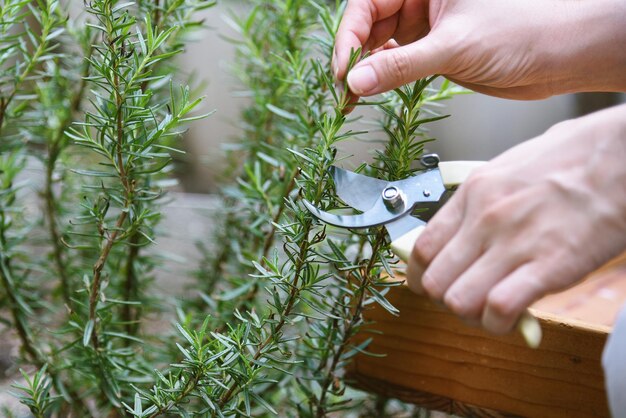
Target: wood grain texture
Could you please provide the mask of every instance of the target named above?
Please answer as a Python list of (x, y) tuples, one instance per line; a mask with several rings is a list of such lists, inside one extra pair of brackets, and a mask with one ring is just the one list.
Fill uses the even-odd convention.
[[(581, 287), (569, 289), (567, 294), (552, 298), (552, 303), (541, 301), (532, 312), (540, 320), (544, 335), (541, 346), (535, 350), (528, 348), (520, 335), (493, 336), (479, 329), (467, 326), (446, 310), (423, 297), (413, 294), (405, 287), (392, 288), (387, 298), (401, 311), (396, 318), (376, 305), (365, 313), (366, 319), (372, 321), (371, 326), (357, 337), (359, 341), (374, 337), (367, 351), (387, 355), (383, 358), (361, 355), (356, 357), (347, 374), (355, 386), (434, 409), (467, 417), (588, 418), (609, 416), (601, 364), (601, 355), (612, 321), (620, 304), (602, 304), (607, 295), (626, 300), (626, 267), (626, 257), (588, 280)], [(568, 317), (568, 308), (577, 312), (576, 319)], [(586, 300), (595, 309), (587, 309), (583, 306)], [(597, 321), (588, 321), (585, 312)], [(604, 307), (604, 315), (597, 314)], [(617, 290), (610, 287), (617, 283)]]
[(415, 390), (397, 386), (385, 381), (378, 380), (358, 374), (350, 373), (345, 378), (351, 386), (370, 392), (374, 392), (386, 397), (392, 397), (410, 403), (418, 405), (430, 411), (438, 411), (459, 416), (477, 418), (522, 418), (518, 415), (508, 414), (459, 402), (453, 399), (424, 392), (420, 392)]

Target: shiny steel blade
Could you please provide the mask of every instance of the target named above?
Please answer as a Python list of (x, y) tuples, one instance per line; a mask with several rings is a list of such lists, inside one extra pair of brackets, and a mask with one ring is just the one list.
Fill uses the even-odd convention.
[(421, 172), (414, 176), (409, 177), (405, 179), (388, 183), (401, 190), (406, 194), (408, 202), (418, 202), (424, 204), (439, 202), (445, 190), (439, 169), (432, 169)]
[[(364, 213), (355, 215), (339, 215), (323, 211), (314, 206), (309, 202), (305, 200), (304, 205), (312, 214), (325, 223), (344, 228), (367, 228), (385, 224), (392, 240), (417, 227), (425, 224), (424, 220), (414, 218), (411, 214), (416, 209), (423, 209), (420, 214), (427, 219), (439, 208), (445, 190), (439, 169), (430, 169), (408, 178), (399, 181), (389, 182), (354, 173), (337, 167), (331, 167), (331, 173), (336, 184), (336, 192), (344, 202)], [(398, 200), (387, 195), (383, 198), (387, 188), (392, 189), (401, 197), (400, 206), (397, 205)]]
[(323, 211), (319, 209), (306, 200), (302, 200), (305, 206), (315, 217), (328, 224), (344, 228), (352, 228), (356, 229), (367, 228), (384, 224), (399, 218), (413, 210), (409, 206), (405, 210), (394, 213), (390, 212), (385, 206), (381, 198), (379, 199), (370, 210), (358, 215), (338, 215)]
[[(381, 211), (374, 208), (360, 215), (337, 215), (320, 210), (316, 207), (306, 200), (303, 200), (305, 207), (316, 217), (327, 224), (339, 227), (358, 229), (384, 225), (392, 241), (403, 235), (413, 229), (427, 223), (410, 215), (411, 210), (404, 211), (397, 214), (393, 214), (387, 211), (382, 202), (379, 203), (383, 206), (385, 214)], [(378, 202), (375, 204), (375, 208), (379, 204)]]
[(336, 187), (336, 193), (345, 203), (354, 208), (364, 212), (372, 208), (389, 182), (349, 171), (332, 165), (330, 172)]
[(408, 214), (405, 215), (392, 222), (386, 223), (385, 226), (390, 237), (392, 242), (406, 233), (418, 227), (427, 224), (425, 222)]
[(419, 201), (429, 208), (429, 203), (439, 202), (445, 190), (439, 170), (435, 169), (428, 170), (402, 180), (391, 182), (370, 177), (333, 166), (330, 171), (335, 183), (337, 195), (348, 205), (363, 212), (367, 211), (373, 207), (386, 187), (393, 186), (403, 191), (406, 195), (409, 202)]

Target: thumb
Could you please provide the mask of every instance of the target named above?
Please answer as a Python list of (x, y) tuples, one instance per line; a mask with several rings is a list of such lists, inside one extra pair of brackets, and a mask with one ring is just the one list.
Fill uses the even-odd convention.
[(380, 51), (363, 60), (350, 71), (347, 77), (348, 86), (355, 95), (362, 96), (369, 96), (394, 89), (410, 82), (435, 74), (442, 74), (446, 72), (446, 66), (449, 62), (448, 51), (441, 48), (441, 44), (430, 33), (428, 36), (408, 45)]

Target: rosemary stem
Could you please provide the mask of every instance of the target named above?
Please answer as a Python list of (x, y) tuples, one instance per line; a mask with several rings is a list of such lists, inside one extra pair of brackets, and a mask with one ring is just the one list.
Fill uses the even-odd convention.
[(54, 174), (55, 167), (59, 152), (58, 142), (54, 142), (49, 145), (48, 152), (48, 159), (46, 165), (45, 185), (44, 188), (45, 213), (52, 249), (52, 255), (59, 279), (63, 299), (66, 305), (70, 306), (71, 301), (70, 299), (71, 291), (65, 261), (63, 258), (63, 251), (61, 235), (58, 229), (56, 201), (53, 190)]
[(280, 200), (279, 206), (277, 211), (272, 220), (269, 231), (266, 235), (264, 242), (262, 254), (262, 259), (267, 258), (268, 255), (274, 241), (276, 230), (276, 225), (279, 221), (281, 217), (284, 212), (285, 206), (283, 203), (285, 199), (289, 196), (295, 187), (298, 170), (296, 169), (290, 177), (287, 186), (284, 191)]
[(324, 406), (329, 389), (335, 378), (335, 371), (342, 356), (349, 344), (353, 329), (360, 321), (362, 314), (366, 290), (372, 284), (372, 271), (375, 265), (376, 260), (380, 250), (385, 241), (385, 231), (381, 228), (377, 233), (374, 244), (372, 247), (372, 254), (364, 270), (365, 274), (357, 292), (356, 300), (353, 313), (351, 317), (343, 331), (343, 337), (341, 343), (336, 349), (330, 365), (327, 370), (326, 376), (321, 385), (320, 396), (317, 407), (316, 418), (322, 418), (326, 416), (326, 411)]
[(44, 53), (48, 45), (46, 41), (50, 33), (52, 20), (48, 19), (42, 27), (40, 36), (41, 42), (39, 42), (35, 51), (29, 58), (28, 62), (24, 69), (15, 80), (12, 91), (6, 98), (2, 97), (0, 101), (0, 135), (2, 132), (7, 112), (9, 106), (19, 91), (20, 87), (35, 68), (41, 57)]
[(117, 238), (118, 234), (124, 223), (127, 217), (127, 211), (123, 210), (120, 214), (115, 225), (115, 229), (111, 231), (103, 246), (99, 257), (93, 268), (93, 277), (91, 282), (91, 286), (89, 304), (89, 319), (94, 322), (94, 328), (92, 332), (92, 343), (95, 350), (98, 351), (98, 333), (96, 325), (96, 309), (100, 296), (101, 281), (102, 271), (111, 250)]
[(44, 199), (46, 207), (44, 215), (47, 218), (48, 230), (52, 247), (52, 252), (53, 258), (59, 278), (62, 296), (64, 301), (67, 306), (71, 306), (71, 286), (68, 275), (66, 262), (64, 259), (64, 249), (61, 234), (59, 230), (58, 221), (57, 204), (53, 189), (54, 175), (56, 164), (62, 151), (61, 143), (66, 130), (71, 123), (74, 115), (80, 109), (86, 86), (86, 77), (89, 75), (90, 63), (89, 59), (94, 48), (90, 46), (82, 67), (79, 87), (72, 97), (70, 105), (70, 110), (66, 115), (65, 119), (60, 123), (58, 128), (53, 134), (48, 147), (48, 157), (46, 163), (46, 170), (44, 192)]
[[(291, 290), (287, 298), (287, 303), (280, 315), (281, 318), (272, 331), (266, 338), (257, 348), (252, 358), (255, 361), (259, 359), (268, 345), (279, 335), (287, 321), (287, 319), (291, 313), (298, 296), (301, 289), (298, 286), (305, 263), (305, 257), (309, 250), (310, 242), (306, 238), (301, 241), (298, 258), (297, 257)], [(218, 402), (218, 407), (221, 408), (232, 398), (239, 386), (238, 382), (233, 382)], [(303, 226), (303, 236), (307, 238), (311, 230), (312, 224), (310, 220)], [(212, 415), (215, 416), (215, 410)]]
[[(137, 231), (130, 236), (128, 254), (126, 262), (126, 267), (124, 285), (124, 298), (127, 302), (136, 301), (138, 296), (138, 280), (135, 267), (140, 251), (139, 242), (140, 234)], [(139, 329), (138, 320), (138, 314), (139, 308), (133, 306), (129, 303), (125, 303), (122, 309), (122, 319), (125, 324), (126, 333), (129, 335), (136, 335)], [(129, 344), (130, 340), (126, 339), (126, 343)]]

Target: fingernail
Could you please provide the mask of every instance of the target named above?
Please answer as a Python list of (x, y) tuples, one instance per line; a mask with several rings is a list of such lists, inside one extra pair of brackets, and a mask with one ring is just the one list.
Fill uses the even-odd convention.
[(491, 332), (495, 334), (503, 334), (508, 332), (513, 328), (514, 322), (512, 323), (510, 319), (497, 314), (491, 309), (487, 306), (483, 313), (482, 320), (482, 324), (484, 328)]
[(364, 95), (376, 88), (378, 84), (378, 78), (372, 66), (368, 65), (358, 67), (349, 72), (347, 79), (350, 90), (357, 95)]
[(412, 291), (417, 294), (424, 294), (424, 290), (422, 286), (422, 277), (424, 270), (420, 264), (413, 259), (412, 258), (408, 264), (406, 272), (407, 284)]
[(460, 298), (455, 294), (448, 292), (444, 295), (443, 301), (446, 306), (451, 310), (456, 313), (465, 309), (465, 307), (462, 299)]
[(424, 291), (427, 295), (433, 299), (438, 300), (443, 300), (443, 294), (446, 289), (439, 289), (439, 285), (436, 279), (430, 274), (425, 272), (421, 277), (421, 285)]

